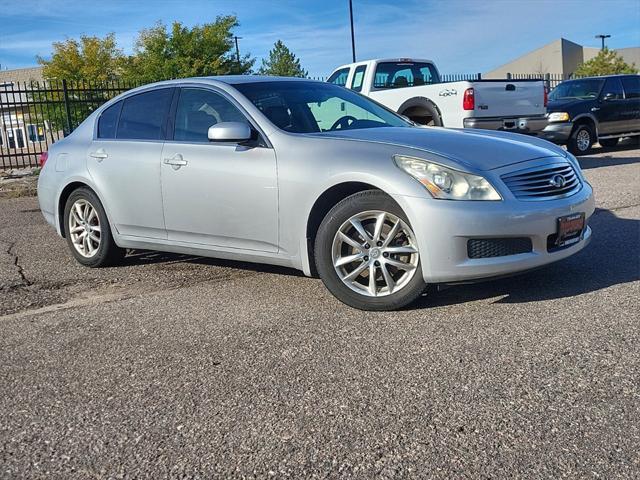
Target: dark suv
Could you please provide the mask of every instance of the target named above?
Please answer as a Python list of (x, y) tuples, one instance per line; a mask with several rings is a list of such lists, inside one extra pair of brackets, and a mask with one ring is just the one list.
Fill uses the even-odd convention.
[(603, 147), (613, 147), (623, 137), (640, 135), (640, 75), (616, 75), (610, 76), (583, 78), (562, 82), (549, 94), (548, 113), (548, 124), (541, 136), (556, 143), (566, 144), (569, 151), (576, 155), (585, 155), (596, 141)]

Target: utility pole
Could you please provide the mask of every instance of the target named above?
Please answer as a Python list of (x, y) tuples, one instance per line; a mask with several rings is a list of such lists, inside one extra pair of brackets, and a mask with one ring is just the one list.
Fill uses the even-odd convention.
[(234, 36), (233, 39), (234, 37), (236, 52), (236, 57), (238, 65), (239, 68), (240, 66), (240, 55), (238, 41), (240, 39), (242, 39), (242, 37)]
[(596, 35), (595, 38), (600, 38), (601, 40), (601, 50), (604, 50), (605, 48), (605, 39), (611, 37), (611, 35), (605, 34), (598, 34), (600, 35)]
[(356, 63), (355, 42), (354, 30), (353, 13), (352, 0), (349, 0), (350, 22), (351, 35), (352, 53), (352, 62)]

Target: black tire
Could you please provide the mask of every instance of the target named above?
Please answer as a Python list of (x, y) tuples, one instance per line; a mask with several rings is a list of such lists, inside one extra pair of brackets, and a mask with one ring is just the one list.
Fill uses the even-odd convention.
[[(86, 187), (82, 187), (73, 191), (67, 199), (64, 210), (64, 227), (66, 240), (73, 257), (82, 265), (93, 268), (111, 266), (120, 263), (125, 256), (126, 250), (117, 246), (113, 238), (107, 216), (99, 199), (93, 191)], [(94, 253), (89, 256), (85, 256), (80, 253), (74, 244), (70, 230), (70, 223), (71, 209), (79, 200), (83, 200), (89, 203), (95, 210), (98, 219), (100, 230), (99, 236), (100, 240), (99, 245)]]
[(618, 143), (619, 142), (619, 138), (612, 138), (608, 139), (600, 139), (598, 142), (601, 146), (607, 148), (611, 148), (615, 147)]
[(582, 124), (576, 126), (573, 130), (566, 148), (575, 156), (585, 155), (589, 153), (595, 141), (595, 133), (592, 127), (587, 124)]
[(333, 255), (332, 251), (334, 238), (342, 225), (355, 215), (373, 210), (386, 212), (402, 220), (408, 228), (412, 229), (406, 216), (398, 204), (389, 196), (378, 190), (368, 190), (351, 195), (334, 206), (325, 217), (318, 230), (315, 242), (315, 262), (318, 274), (329, 291), (342, 302), (357, 309), (373, 311), (384, 311), (400, 309), (415, 301), (425, 290), (426, 286), (422, 274), (420, 253), (418, 251), (418, 262), (414, 274), (398, 291), (382, 296), (369, 296), (355, 291), (348, 287), (339, 277), (333, 262)]

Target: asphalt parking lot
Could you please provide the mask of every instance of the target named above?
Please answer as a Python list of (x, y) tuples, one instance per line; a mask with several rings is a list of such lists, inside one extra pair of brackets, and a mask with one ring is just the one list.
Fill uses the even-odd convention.
[(519, 277), (431, 292), (407, 311), (369, 314), (346, 307), (331, 296), (320, 282), (287, 269), (175, 255), (137, 252), (122, 267), (88, 270), (73, 262), (64, 242), (44, 223), (35, 198), (0, 199), (0, 478), (339, 478), (639, 478), (640, 464), (640, 149), (602, 150), (580, 160), (595, 190), (598, 209), (591, 221), (595, 239), (585, 251), (565, 261)]

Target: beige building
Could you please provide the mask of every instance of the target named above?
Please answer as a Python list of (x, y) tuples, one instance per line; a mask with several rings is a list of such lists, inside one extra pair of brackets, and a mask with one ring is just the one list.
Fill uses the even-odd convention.
[[(566, 79), (577, 69), (579, 65), (589, 60), (597, 55), (600, 49), (595, 47), (585, 47), (565, 39), (561, 38), (528, 53), (510, 62), (484, 74), (484, 78), (504, 78), (508, 73), (517, 74), (561, 74)], [(640, 69), (640, 47), (632, 47), (614, 50), (629, 64), (634, 63)]]
[(29, 68), (24, 68), (8, 70), (0, 70), (0, 84), (10, 83), (37, 82), (43, 82), (43, 72), (42, 74), (43, 67), (31, 67)]

